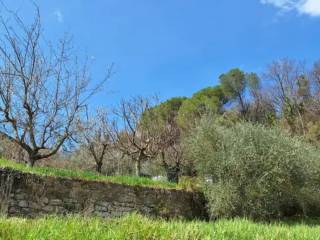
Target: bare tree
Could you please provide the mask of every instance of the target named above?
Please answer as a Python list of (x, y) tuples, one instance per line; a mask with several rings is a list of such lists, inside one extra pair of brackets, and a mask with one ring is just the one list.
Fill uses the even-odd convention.
[(135, 170), (137, 177), (142, 175), (141, 169), (142, 167), (142, 163), (148, 160), (153, 159), (158, 155), (159, 151), (159, 147), (160, 137), (156, 130), (157, 126), (156, 122), (149, 124), (151, 122), (145, 123), (141, 122), (141, 118), (143, 114), (149, 110), (153, 105), (154, 99), (149, 99), (141, 97), (135, 97), (130, 100), (126, 101), (126, 100), (121, 101), (119, 107), (115, 110), (115, 114), (118, 119), (117, 123), (113, 124), (113, 128), (117, 144), (116, 145), (117, 149), (123, 153), (131, 158), (135, 164)]
[(181, 134), (179, 128), (175, 122), (166, 122), (166, 125), (164, 129), (162, 129), (160, 145), (159, 145), (161, 160), (161, 164), (165, 170), (167, 177), (168, 181), (179, 183), (179, 177), (181, 170), (181, 168), (184, 162), (183, 153), (183, 149), (180, 142), (181, 138)]
[(311, 93), (314, 97), (314, 100), (316, 100), (318, 106), (319, 106), (320, 98), (320, 61), (316, 61), (311, 70), (311, 85)]
[(87, 113), (86, 119), (79, 122), (79, 129), (80, 141), (86, 148), (94, 160), (96, 165), (96, 171), (101, 173), (102, 169), (103, 161), (107, 153), (108, 153), (112, 150), (114, 145), (112, 140), (113, 140), (111, 129), (106, 111), (102, 109), (98, 110), (96, 115), (90, 117)]
[(312, 75), (315, 82), (317, 82), (318, 86), (320, 86), (320, 61), (317, 61), (314, 65), (312, 71)]
[[(296, 133), (297, 131), (304, 135), (306, 126), (303, 117), (303, 111), (301, 90), (303, 85), (309, 81), (307, 72), (304, 63), (298, 62), (292, 60), (284, 59), (283, 60), (275, 61), (269, 65), (265, 74), (264, 73), (264, 78), (268, 81), (272, 88), (272, 95), (276, 107), (278, 112), (285, 118), (292, 132)], [(296, 124), (295, 120), (298, 120), (298, 124)]]
[(276, 115), (274, 104), (270, 95), (261, 85), (261, 81), (257, 74), (253, 73), (251, 73), (246, 76), (248, 84), (248, 88), (251, 99), (251, 101), (249, 102), (247, 115), (249, 120), (253, 122), (258, 122), (264, 124), (272, 124), (275, 119)]
[(1, 17), (0, 60), (0, 134), (4, 136), (17, 144), (28, 153), (28, 165), (33, 166), (36, 161), (47, 158), (57, 153), (66, 142), (74, 135), (76, 128), (76, 121), (84, 110), (88, 98), (95, 94), (102, 85), (99, 84), (90, 90), (89, 85), (90, 79), (87, 62), (82, 64), (73, 54), (70, 41), (66, 38), (60, 41), (55, 48), (44, 40), (39, 10), (36, 6), (36, 14), (32, 25), (27, 25), (16, 13), (10, 12), (13, 23)]

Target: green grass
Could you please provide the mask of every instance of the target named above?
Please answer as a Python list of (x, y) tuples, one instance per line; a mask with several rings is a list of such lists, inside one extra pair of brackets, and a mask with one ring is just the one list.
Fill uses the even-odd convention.
[(147, 178), (142, 177), (126, 176), (108, 176), (100, 175), (94, 172), (88, 171), (73, 170), (63, 169), (48, 167), (29, 167), (26, 165), (3, 159), (0, 159), (0, 168), (9, 168), (24, 172), (29, 173), (37, 174), (42, 176), (65, 177), (85, 180), (100, 181), (110, 182), (128, 185), (135, 186), (143, 186), (160, 188), (177, 189), (182, 188), (176, 184), (164, 181), (157, 181)]
[[(169, 239), (180, 240), (192, 240), (221, 239), (226, 240), (231, 239), (238, 240), (251, 239), (264, 240), (277, 240), (284, 239), (293, 240), (304, 239), (311, 240), (320, 239), (320, 225), (312, 225), (301, 222), (295, 224), (277, 223), (269, 224), (255, 223), (248, 220), (239, 219), (229, 220), (223, 220), (210, 223), (197, 221), (187, 222), (176, 220), (169, 221), (161, 220), (155, 220), (134, 214), (132, 214), (121, 218), (106, 220), (99, 218), (86, 218), (78, 216), (58, 217), (52, 217), (30, 220), (18, 218), (0, 219), (0, 240), (31, 240), (35, 239), (44, 240), (96, 240), (112, 239), (116, 240), (135, 239), (144, 239), (165, 240)], [(320, 220), (313, 222), (320, 224)]]

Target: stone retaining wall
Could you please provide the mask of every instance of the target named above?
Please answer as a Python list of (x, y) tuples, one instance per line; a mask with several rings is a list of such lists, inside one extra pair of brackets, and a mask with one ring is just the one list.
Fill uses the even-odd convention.
[(10, 216), (35, 217), (48, 214), (74, 214), (95, 215), (103, 217), (115, 217), (132, 212), (137, 212), (146, 215), (168, 218), (203, 219), (207, 218), (204, 198), (202, 194), (178, 190), (164, 189), (148, 187), (134, 186), (129, 186), (115, 183), (91, 181), (73, 179), (56, 177), (47, 177), (21, 172), (6, 168), (0, 169), (0, 213)]

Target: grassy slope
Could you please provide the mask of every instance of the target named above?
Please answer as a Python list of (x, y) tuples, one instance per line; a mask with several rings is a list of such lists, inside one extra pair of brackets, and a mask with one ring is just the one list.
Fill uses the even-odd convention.
[(35, 167), (31, 168), (23, 164), (19, 164), (12, 161), (7, 160), (3, 159), (0, 159), (0, 168), (10, 168), (18, 170), (24, 172), (36, 174), (44, 176), (65, 177), (81, 179), (85, 180), (104, 181), (117, 183), (135, 186), (147, 186), (172, 189), (173, 188), (177, 189), (181, 188), (177, 185), (169, 182), (161, 181), (156, 181), (148, 178), (129, 176), (108, 176), (100, 175), (94, 172), (86, 171), (73, 170), (63, 169), (44, 167)]
[(233, 220), (223, 220), (212, 223), (200, 222), (167, 221), (161, 220), (154, 220), (134, 214), (119, 219), (105, 220), (98, 218), (66, 217), (51, 217), (33, 220), (20, 219), (16, 218), (6, 219), (0, 219), (0, 240), (29, 240), (33, 239), (50, 240), (69, 240), (73, 239), (77, 240), (98, 239), (155, 239), (159, 240), (164, 239), (186, 240), (207, 239), (235, 239), (239, 240), (248, 239), (270, 240), (275, 239), (286, 239), (290, 240), (301, 239), (306, 239), (311, 240), (316, 239), (320, 239), (320, 226), (303, 224), (304, 223), (292, 224), (277, 223), (269, 224), (254, 223), (250, 221), (237, 219)]

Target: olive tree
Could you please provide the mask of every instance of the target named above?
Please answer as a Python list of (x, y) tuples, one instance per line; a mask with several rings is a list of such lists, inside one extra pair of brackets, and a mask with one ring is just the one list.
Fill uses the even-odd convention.
[(239, 216), (260, 219), (266, 219), (295, 216), (299, 215), (312, 216), (318, 215), (320, 211), (319, 206), (320, 192), (318, 188), (320, 180), (319, 175), (320, 169), (319, 150), (304, 142), (302, 138), (294, 137), (279, 128), (272, 128), (257, 124), (247, 123), (238, 123), (228, 126), (224, 126), (212, 119), (204, 118), (186, 141), (187, 147), (187, 154), (196, 161), (199, 173), (206, 178), (210, 177), (212, 181), (206, 183), (205, 193), (208, 199), (209, 211), (213, 217), (232, 217)]

